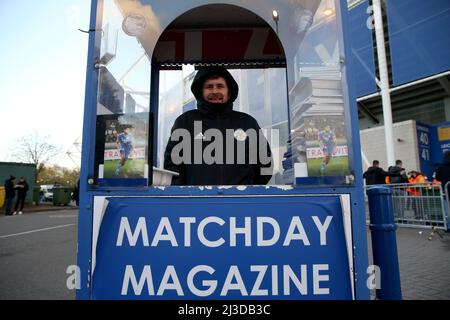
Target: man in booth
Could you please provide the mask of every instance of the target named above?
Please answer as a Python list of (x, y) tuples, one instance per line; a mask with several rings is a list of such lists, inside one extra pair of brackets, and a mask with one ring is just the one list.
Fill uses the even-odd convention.
[(197, 109), (188, 111), (179, 116), (175, 121), (171, 131), (171, 135), (165, 151), (164, 168), (179, 173), (172, 181), (172, 185), (266, 185), (271, 178), (273, 165), (270, 147), (257, 121), (251, 115), (233, 110), (233, 103), (238, 95), (238, 86), (232, 75), (223, 67), (201, 67), (197, 73), (191, 86), (191, 90), (197, 101)]

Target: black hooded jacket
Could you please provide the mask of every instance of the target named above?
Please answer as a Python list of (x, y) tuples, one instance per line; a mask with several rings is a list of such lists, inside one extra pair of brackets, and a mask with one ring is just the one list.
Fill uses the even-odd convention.
[(406, 175), (406, 173), (404, 173), (405, 169), (398, 166), (390, 166), (388, 169), (389, 174), (390, 178), (390, 182), (391, 184), (408, 183), (408, 178)]
[(5, 181), (4, 185), (5, 191), (5, 198), (9, 199), (15, 197), (15, 193), (14, 184), (13, 182), (15, 178), (14, 176), (9, 176), (11, 177), (6, 180)]
[(439, 165), (437, 169), (435, 178), (442, 183), (442, 187), (444, 187), (450, 180), (450, 151), (448, 151), (444, 153), (443, 162), (441, 165)]
[(400, 183), (399, 181), (405, 182), (404, 178), (402, 175), (402, 170), (398, 170), (399, 167), (390, 167), (388, 173), (379, 167), (373, 166), (368, 168), (367, 172), (364, 172), (363, 176), (366, 181), (366, 185), (386, 184), (386, 177), (389, 176), (392, 184), (392, 181), (397, 181), (394, 183)]
[(386, 176), (389, 176), (389, 173), (383, 170), (382, 168), (373, 166), (371, 168), (370, 166), (366, 172), (364, 172), (363, 176), (366, 181), (366, 185), (383, 184), (387, 183), (385, 181)]
[[(238, 85), (231, 75), (226, 69), (219, 67), (206, 67), (198, 71), (191, 86), (191, 90), (197, 100), (197, 109), (188, 111), (181, 115), (176, 119), (171, 131), (171, 135), (165, 151), (164, 168), (180, 174), (172, 180), (172, 185), (260, 185), (267, 184), (271, 177), (272, 173), (271, 167), (272, 159), (270, 148), (265, 138), (259, 134), (260, 128), (256, 120), (248, 114), (233, 110), (233, 103), (238, 94)], [(215, 75), (225, 77), (231, 98), (225, 103), (212, 104), (204, 100), (202, 90), (206, 78)], [(185, 129), (189, 134), (189, 140), (184, 142), (184, 138), (174, 138), (179, 130), (176, 129)], [(184, 158), (181, 164), (172, 158), (172, 151)], [(259, 145), (265, 146), (265, 159), (259, 156)], [(238, 150), (242, 150), (245, 145), (245, 162)], [(217, 140), (215, 133), (220, 133), (223, 143)], [(215, 161), (208, 160), (204, 155), (211, 155)], [(184, 153), (190, 147), (190, 157)], [(261, 174), (262, 167), (267, 171)], [(256, 132), (255, 136), (251, 136), (251, 132)], [(181, 144), (185, 146), (182, 152)], [(200, 149), (193, 146), (200, 146)], [(199, 129), (201, 123), (201, 132)]]
[[(24, 181), (20, 181), (20, 179), (16, 187), (19, 199), (20, 198), (25, 198), (27, 193), (29, 189), (29, 185), (28, 184), (24, 179)], [(20, 186), (22, 187), (19, 187)]]

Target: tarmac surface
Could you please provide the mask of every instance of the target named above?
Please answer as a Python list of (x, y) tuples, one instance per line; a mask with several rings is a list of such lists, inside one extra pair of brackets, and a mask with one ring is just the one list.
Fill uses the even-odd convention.
[[(55, 207), (46, 205), (33, 208), (25, 208), (23, 215), (9, 216), (0, 215), (0, 300), (68, 300), (75, 299), (75, 291), (68, 289), (66, 284), (69, 276), (67, 272), (68, 267), (76, 264), (77, 230), (77, 221), (78, 209), (71, 207)], [(430, 229), (401, 228), (397, 229), (397, 240), (403, 300), (450, 300), (450, 233), (442, 233), (441, 237), (435, 234), (429, 241)], [(367, 231), (369, 251), (369, 263), (372, 264), (370, 231)]]
[[(399, 262), (402, 294), (404, 300), (450, 300), (450, 233), (441, 231), (440, 236), (437, 234), (431, 235), (431, 240), (429, 240), (431, 229), (398, 227), (397, 232), (397, 246)], [(371, 250), (371, 244), (370, 231), (367, 232), (368, 237), (369, 257), (370, 264), (372, 263)]]
[(66, 282), (69, 276), (66, 272), (68, 266), (76, 264), (77, 229), (77, 216), (78, 210), (66, 207), (44, 208), (47, 206), (37, 206), (38, 212), (29, 213), (30, 208), (24, 208), (24, 214), (12, 216), (0, 215), (0, 300), (68, 300), (75, 299), (75, 291), (67, 289)]

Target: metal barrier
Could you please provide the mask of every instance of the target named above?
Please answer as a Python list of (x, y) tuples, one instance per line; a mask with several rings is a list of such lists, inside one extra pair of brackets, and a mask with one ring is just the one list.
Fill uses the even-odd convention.
[(445, 197), (442, 187), (433, 185), (428, 184), (391, 184), (385, 185), (392, 189), (393, 193), (392, 195), (393, 199), (394, 215), (395, 222), (400, 226), (404, 226), (439, 229), (447, 230), (447, 219), (448, 197)]
[(447, 204), (446, 210), (447, 208), (447, 212), (448, 214), (448, 210), (450, 203), (450, 201), (448, 192), (450, 184), (450, 181), (446, 183), (443, 190), (444, 196), (446, 200), (446, 206)]
[(421, 227), (433, 227), (446, 230), (447, 226), (445, 205), (445, 201), (442, 187), (428, 184), (390, 184), (389, 186), (393, 191), (394, 216), (397, 224)]
[(445, 213), (446, 217), (447, 229), (448, 231), (450, 220), (450, 199), (449, 195), (450, 181), (446, 183), (443, 190), (445, 201)]

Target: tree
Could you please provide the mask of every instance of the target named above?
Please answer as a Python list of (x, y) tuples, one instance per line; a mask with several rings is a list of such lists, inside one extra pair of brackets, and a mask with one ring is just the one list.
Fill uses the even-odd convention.
[(46, 164), (51, 160), (53, 160), (62, 153), (62, 148), (50, 142), (50, 137), (39, 134), (36, 130), (32, 130), (17, 140), (11, 154), (14, 160), (18, 162), (34, 163), (36, 165), (37, 175), (41, 172)]
[(79, 179), (80, 172), (78, 168), (73, 168), (73, 169), (62, 167), (57, 165), (49, 166), (44, 166), (38, 175), (36, 182), (41, 185), (46, 184), (59, 184), (65, 186), (75, 187), (78, 179)]

